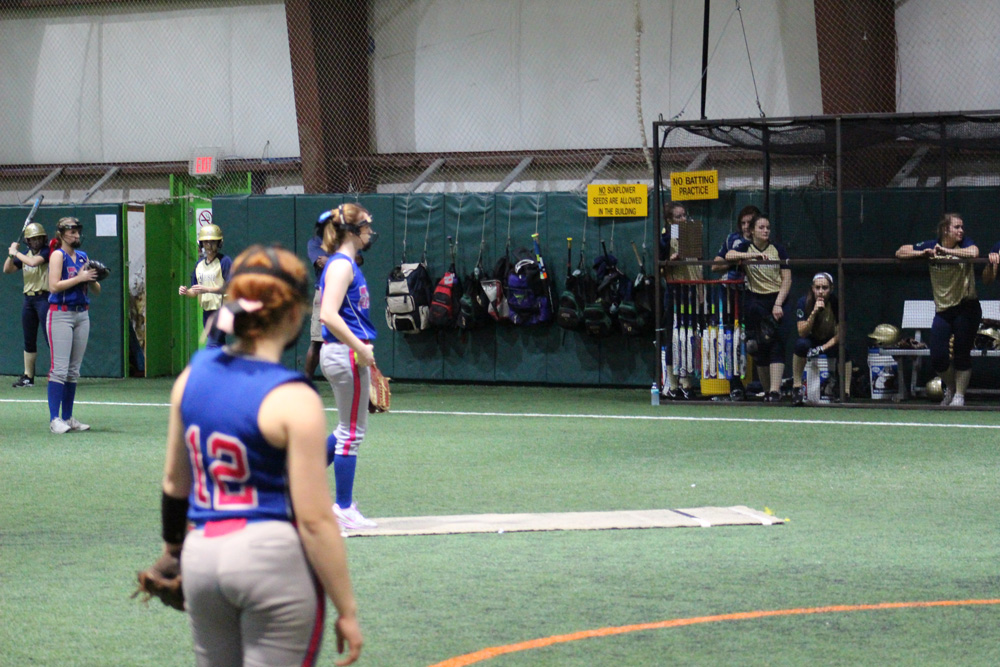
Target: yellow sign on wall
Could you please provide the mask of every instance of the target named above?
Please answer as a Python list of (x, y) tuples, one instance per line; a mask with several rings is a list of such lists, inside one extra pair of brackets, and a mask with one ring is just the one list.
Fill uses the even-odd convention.
[(711, 171), (671, 172), (671, 197), (673, 201), (692, 200), (718, 199), (718, 173), (716, 169)]
[(587, 188), (587, 216), (592, 217), (646, 217), (648, 210), (648, 193), (646, 184), (589, 184)]

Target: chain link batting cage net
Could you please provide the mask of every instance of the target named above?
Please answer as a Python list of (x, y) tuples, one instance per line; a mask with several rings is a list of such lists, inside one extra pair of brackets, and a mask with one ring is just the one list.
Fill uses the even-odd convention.
[[(1000, 108), (998, 87), (989, 85), (1000, 67), (1000, 5), (990, 0), (939, 3), (922, 0), (714, 0), (500, 0), (489, 2), (454, 0), (105, 0), (2, 0), (0, 8), (0, 110), (0, 204), (21, 204), (45, 193), (45, 203), (150, 202), (188, 194), (188, 186), (204, 193), (568, 191), (590, 182), (652, 182), (650, 126), (658, 118), (728, 118), (941, 111)], [(777, 165), (774, 184), (785, 177)]]
[[(881, 322), (901, 327), (904, 339), (922, 331), (925, 342), (934, 312), (926, 261), (895, 259), (899, 247), (939, 238), (938, 224), (945, 212), (956, 212), (964, 219), (966, 236), (975, 241), (983, 258), (1000, 236), (995, 214), (1000, 175), (1000, 110), (977, 113), (905, 114), (861, 114), (791, 118), (654, 122), (655, 175), (660, 203), (677, 202), (697, 225), (673, 224), (673, 235), (680, 237), (681, 258), (690, 265), (724, 255), (727, 236), (738, 231), (737, 218), (744, 206), (754, 204), (771, 223), (771, 240), (785, 248), (789, 257), (779, 265), (790, 268), (793, 280), (785, 311), (794, 315), (797, 299), (808, 294), (813, 277), (822, 271), (831, 275), (839, 301), (839, 320), (846, 323), (846, 335), (840, 338), (839, 358), (862, 367), (870, 348), (882, 348), (882, 356), (926, 356), (927, 350), (899, 352), (894, 341), (878, 341), (868, 337)], [(1000, 319), (996, 302), (988, 299), (993, 288), (978, 285), (986, 320)], [(980, 386), (995, 386), (995, 364), (986, 364), (978, 377)], [(978, 358), (997, 357), (992, 340), (983, 339)], [(670, 221), (664, 219), (671, 206), (655, 206), (661, 229), (671, 229)], [(700, 295), (682, 294), (682, 300), (694, 304), (696, 330)], [(668, 327), (660, 329), (667, 340), (677, 305), (662, 318)], [(974, 260), (977, 275), (988, 260)], [(788, 326), (788, 337), (795, 339), (794, 329)], [(670, 285), (667, 290), (693, 289)]]
[[(1000, 87), (991, 84), (1000, 68), (1000, 4), (993, 0), (490, 0), (0, 0), (0, 210), (16, 233), (29, 205), (44, 195), (39, 220), (48, 225), (82, 205), (107, 205), (129, 231), (127, 256), (134, 321), (178, 306), (165, 294), (145, 293), (147, 250), (150, 284), (188, 274), (195, 260), (194, 228), (210, 220), (223, 195), (272, 196), (345, 195), (449, 196), (469, 192), (485, 197), (564, 195), (582, 203), (588, 184), (668, 184), (671, 171), (718, 170), (718, 200), (689, 202), (690, 213), (704, 223), (697, 254), (710, 259), (742, 204), (766, 207), (793, 258), (815, 258), (815, 266), (795, 266), (794, 296), (804, 290), (803, 276), (813, 269), (835, 270), (848, 307), (848, 354), (859, 348), (869, 325), (899, 319), (897, 296), (927, 299), (926, 274), (911, 266), (853, 264), (856, 258), (889, 258), (895, 243), (928, 238), (935, 219), (946, 208), (965, 213), (970, 233), (985, 249), (991, 242), (996, 175), (991, 118), (968, 112), (1000, 108)], [(585, 236), (615, 222), (579, 215), (566, 235)], [(144, 243), (145, 226), (177, 234), (164, 243)], [(702, 119), (761, 118), (755, 123), (702, 123)], [(631, 222), (652, 231), (657, 211), (649, 205), (649, 217)], [(150, 318), (148, 329), (153, 337), (166, 326)], [(892, 114), (923, 114), (919, 123)]]

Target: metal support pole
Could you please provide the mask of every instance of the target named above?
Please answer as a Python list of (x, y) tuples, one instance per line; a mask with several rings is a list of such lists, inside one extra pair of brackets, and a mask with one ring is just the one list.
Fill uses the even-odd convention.
[(839, 397), (842, 403), (846, 397), (846, 386), (851, 379), (846, 377), (846, 329), (845, 325), (846, 303), (846, 292), (844, 278), (843, 202), (842, 175), (842, 140), (841, 126), (842, 120), (840, 116), (835, 119), (836, 142), (836, 207), (837, 229), (837, 280), (842, 292), (838, 301), (838, 375), (840, 379), (839, 388)]
[(769, 128), (765, 125), (762, 131), (762, 145), (764, 152), (763, 179), (763, 185), (764, 197), (763, 201), (764, 209), (764, 217), (771, 217), (769, 196), (770, 190), (771, 166), (769, 143)]
[(661, 365), (664, 327), (662, 302), (663, 296), (661, 287), (662, 279), (659, 233), (662, 210), (660, 193), (662, 176), (661, 167), (660, 130), (658, 123), (653, 123), (653, 130), (653, 163), (654, 169), (653, 192), (654, 250), (655, 283), (654, 294), (654, 301), (655, 347), (657, 363), (657, 371), (654, 376), (654, 381), (662, 393), (663, 387), (661, 383), (662, 375)]
[(706, 119), (707, 75), (709, 48), (710, 8), (710, 0), (704, 0), (703, 32), (702, 59), (701, 88), (701, 119)]
[(575, 189), (579, 192), (583, 192), (586, 188), (597, 176), (601, 172), (605, 169), (612, 159), (612, 155), (604, 155), (595, 167), (589, 171), (587, 175), (582, 179)]
[(946, 141), (946, 126), (943, 120), (940, 124), (941, 172), (941, 212), (942, 214), (948, 211), (948, 189), (947, 185), (948, 175), (948, 153)]
[(530, 165), (533, 160), (533, 157), (526, 157), (514, 168), (494, 190), (495, 193), (499, 193), (504, 192), (515, 179)]
[(406, 192), (412, 193), (446, 162), (446, 158), (438, 158), (430, 165), (412, 182), (406, 187)]
[(21, 204), (25, 204), (34, 199), (39, 191), (45, 187), (50, 182), (62, 173), (64, 167), (57, 167), (52, 171), (41, 181), (22, 199)]
[(120, 171), (121, 167), (115, 166), (110, 169), (86, 192), (78, 203), (84, 203), (90, 199), (104, 184)]

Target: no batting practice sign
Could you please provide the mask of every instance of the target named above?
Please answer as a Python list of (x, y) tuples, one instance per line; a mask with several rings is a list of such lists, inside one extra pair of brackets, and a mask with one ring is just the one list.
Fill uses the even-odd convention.
[(587, 188), (587, 217), (646, 217), (648, 210), (648, 193), (646, 184), (589, 184)]
[(690, 200), (718, 199), (718, 173), (715, 169), (710, 171), (671, 172), (671, 199), (675, 201)]

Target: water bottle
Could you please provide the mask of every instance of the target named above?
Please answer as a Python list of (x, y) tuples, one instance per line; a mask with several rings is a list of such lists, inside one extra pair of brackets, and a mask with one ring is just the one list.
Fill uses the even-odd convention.
[(651, 388), (651, 405), (656, 406), (660, 404), (660, 394), (658, 385), (654, 382)]

